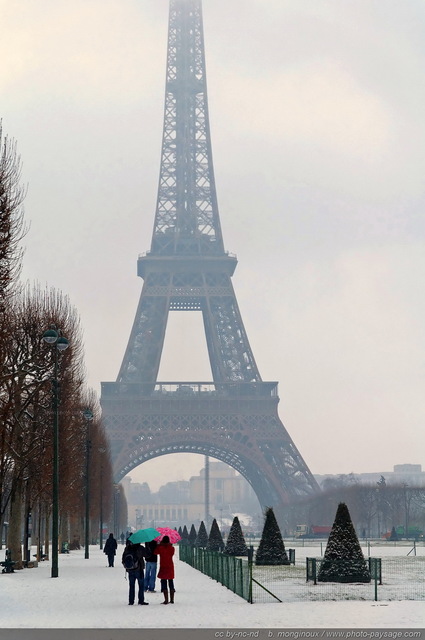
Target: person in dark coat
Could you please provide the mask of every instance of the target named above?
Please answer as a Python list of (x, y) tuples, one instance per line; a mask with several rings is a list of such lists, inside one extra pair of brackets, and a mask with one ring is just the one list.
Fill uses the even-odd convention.
[(129, 539), (128, 541), (122, 555), (122, 563), (125, 568), (124, 558), (128, 554), (132, 554), (136, 559), (136, 567), (131, 569), (126, 568), (129, 582), (129, 605), (133, 605), (135, 600), (135, 585), (137, 580), (138, 586), (138, 605), (146, 605), (150, 604), (144, 601), (144, 571), (145, 563), (144, 559), (147, 554), (145, 547), (138, 543), (133, 545)]
[[(161, 579), (161, 590), (164, 595), (164, 601), (162, 604), (174, 603), (175, 588), (174, 587), (174, 568), (173, 557), (175, 550), (168, 536), (164, 536), (162, 540), (158, 545), (154, 551), (155, 554), (160, 556), (160, 568), (157, 577)], [(168, 598), (168, 591), (167, 587), (169, 588), (170, 600)]]
[(145, 591), (155, 592), (155, 585), (157, 570), (157, 564), (158, 556), (153, 552), (157, 546), (157, 542), (154, 540), (144, 544), (147, 551), (147, 555), (145, 561), (145, 568), (144, 587)]
[(107, 555), (108, 559), (108, 567), (114, 567), (114, 560), (116, 553), (117, 546), (117, 542), (114, 538), (111, 532), (105, 543), (103, 551)]

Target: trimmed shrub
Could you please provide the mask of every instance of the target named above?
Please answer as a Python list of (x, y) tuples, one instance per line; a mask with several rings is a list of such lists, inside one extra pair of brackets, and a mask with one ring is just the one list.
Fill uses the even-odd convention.
[(236, 515), (234, 518), (228, 535), (224, 552), (226, 555), (239, 556), (244, 556), (248, 555), (248, 548), (246, 544), (239, 520)]
[(222, 551), (224, 547), (224, 543), (216, 519), (213, 519), (207, 545), (207, 550), (214, 551)]
[(188, 544), (189, 542), (189, 536), (188, 531), (186, 525), (184, 525), (181, 536), (180, 544)]
[(195, 546), (202, 548), (206, 548), (208, 543), (208, 535), (203, 521), (202, 520), (199, 528), (197, 537), (195, 541)]
[(325, 552), (318, 575), (318, 581), (323, 582), (330, 582), (351, 583), (356, 582), (365, 583), (369, 583), (371, 579), (370, 573), (365, 559), (346, 504), (341, 502), (338, 506), (333, 526), (331, 530)]
[(197, 533), (194, 524), (192, 524), (191, 527), (188, 537), (188, 540), (191, 545), (195, 544), (195, 541), (197, 537)]
[(270, 507), (266, 509), (265, 518), (261, 541), (256, 554), (255, 565), (290, 565), (289, 560), (278, 524), (275, 517), (273, 509)]

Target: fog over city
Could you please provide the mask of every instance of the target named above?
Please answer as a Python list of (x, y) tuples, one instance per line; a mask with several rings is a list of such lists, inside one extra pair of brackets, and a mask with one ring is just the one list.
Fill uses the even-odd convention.
[[(203, 0), (203, 10), (210, 119), (216, 185), (225, 247), (239, 258), (233, 282), (246, 329), (263, 381), (279, 381), (280, 417), (311, 471), (317, 475), (391, 471), (396, 463), (424, 464), (425, 192), (425, 80), (425, 4), (418, 0), (407, 2), (364, 0)], [(100, 394), (100, 381), (115, 381), (131, 330), (142, 285), (136, 274), (137, 256), (150, 248), (160, 167), (169, 0), (21, 0), (11, 3), (1, 0), (2, 15), (0, 85), (3, 132), (16, 140), (23, 164), (22, 181), (29, 186), (24, 209), (30, 228), (26, 237), (23, 279), (62, 289), (79, 312), (84, 333), (88, 382)], [(212, 379), (200, 313), (171, 312), (158, 380), (207, 381)], [(134, 481), (148, 482), (153, 491), (166, 481), (189, 478), (203, 466), (203, 457), (180, 454), (149, 461), (130, 474)]]

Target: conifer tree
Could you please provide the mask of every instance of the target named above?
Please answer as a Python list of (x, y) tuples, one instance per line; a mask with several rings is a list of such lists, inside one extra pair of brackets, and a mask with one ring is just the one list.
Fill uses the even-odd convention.
[(195, 541), (195, 546), (202, 548), (206, 548), (208, 543), (208, 536), (205, 525), (203, 521), (202, 520), (199, 528), (197, 537)]
[(212, 523), (207, 546), (207, 550), (212, 551), (222, 551), (224, 547), (224, 543), (216, 519), (214, 518)]
[(229, 533), (224, 551), (225, 555), (240, 556), (244, 556), (248, 555), (248, 548), (245, 541), (239, 520), (237, 516), (235, 516), (232, 523)]
[(188, 537), (188, 541), (191, 545), (195, 544), (196, 539), (197, 537), (197, 533), (194, 524), (192, 524), (191, 527)]
[(180, 527), (179, 525), (178, 532), (180, 536), (181, 537), (182, 537), (182, 533), (183, 533), (181, 525)]
[(189, 540), (188, 541), (189, 536), (188, 531), (186, 525), (184, 525), (183, 530), (181, 536), (181, 544), (188, 544)]
[(339, 582), (343, 583), (360, 582), (365, 583), (370, 582), (371, 577), (364, 557), (346, 504), (341, 502), (338, 506), (336, 515), (318, 575), (318, 581), (323, 582)]
[(281, 533), (272, 508), (270, 507), (266, 509), (264, 526), (260, 543), (256, 555), (255, 563), (258, 565), (286, 565), (290, 564)]

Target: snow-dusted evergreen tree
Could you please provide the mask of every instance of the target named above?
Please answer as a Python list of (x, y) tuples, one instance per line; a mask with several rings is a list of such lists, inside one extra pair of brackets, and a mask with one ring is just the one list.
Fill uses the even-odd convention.
[(222, 551), (224, 547), (224, 543), (216, 520), (214, 517), (211, 527), (210, 533), (208, 539), (207, 550), (212, 551)]
[(335, 518), (318, 575), (318, 581), (323, 582), (336, 582), (347, 583), (356, 582), (367, 583), (371, 581), (370, 573), (364, 557), (346, 504), (341, 502), (338, 506)]
[(180, 543), (183, 544), (188, 544), (189, 540), (189, 536), (188, 531), (186, 525), (184, 525), (181, 536), (181, 540)]
[(188, 541), (192, 546), (195, 542), (197, 537), (197, 533), (194, 524), (192, 524), (191, 527), (188, 537)]
[(266, 509), (264, 526), (260, 543), (256, 555), (255, 563), (258, 565), (290, 565), (289, 560), (278, 524), (275, 517), (273, 509), (270, 507)]
[(203, 521), (202, 520), (199, 528), (197, 537), (195, 541), (195, 546), (202, 548), (206, 548), (208, 543), (208, 534), (205, 525)]
[(246, 544), (239, 520), (237, 516), (235, 516), (232, 523), (227, 539), (224, 551), (225, 555), (240, 556), (244, 556), (248, 555), (248, 548)]

